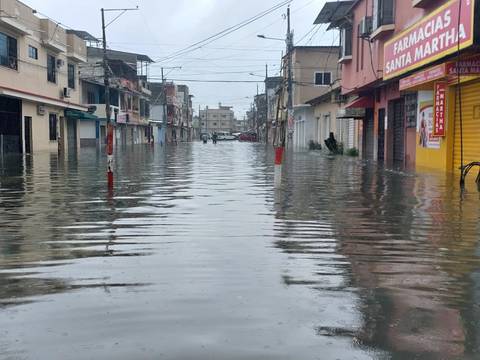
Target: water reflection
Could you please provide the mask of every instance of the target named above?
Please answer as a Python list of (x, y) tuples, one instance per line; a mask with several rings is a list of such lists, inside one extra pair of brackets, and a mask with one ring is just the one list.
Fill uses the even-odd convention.
[(382, 359), (476, 359), (480, 349), (479, 194), (471, 183), (462, 200), (456, 180), (441, 176), (394, 172), (347, 158), (336, 158), (303, 153), (289, 155), (281, 190), (273, 189), (273, 152), (261, 145), (233, 144), (187, 144), (166, 148), (140, 146), (118, 149), (115, 190), (110, 194), (105, 185), (105, 155), (94, 149), (69, 155), (43, 154), (23, 158), (5, 157), (0, 164), (0, 358), (70, 358), (261, 359), (377, 358)]
[[(346, 160), (317, 162), (318, 168), (306, 170), (307, 155), (297, 155), (287, 181), (286, 190), (278, 191), (276, 200), (277, 220), (277, 246), (297, 260), (285, 270), (284, 280), (287, 285), (307, 285), (319, 291), (322, 298), (326, 291), (342, 292), (346, 296), (359, 298), (355, 308), (362, 317), (356, 324), (338, 309), (336, 320), (330, 323), (319, 318), (318, 336), (335, 337), (347, 337), (360, 347), (370, 349), (383, 349), (396, 358), (454, 359), (459, 358), (476, 358), (480, 349), (478, 341), (478, 290), (474, 297), (471, 291), (479, 286), (471, 281), (478, 276), (478, 241), (480, 233), (478, 195), (474, 190), (462, 201), (456, 179), (394, 172)], [(302, 263), (307, 258), (311, 264), (307, 271)]]

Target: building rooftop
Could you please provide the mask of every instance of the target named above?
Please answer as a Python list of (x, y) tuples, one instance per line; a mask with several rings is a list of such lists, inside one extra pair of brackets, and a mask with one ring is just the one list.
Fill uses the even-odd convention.
[(313, 24), (331, 24), (330, 28), (335, 27), (338, 22), (342, 22), (350, 11), (357, 1), (337, 1), (333, 2), (327, 2), (322, 9)]
[(67, 34), (73, 34), (82, 39), (85, 41), (92, 42), (100, 42), (100, 40), (94, 37), (94, 36), (87, 32), (82, 30), (72, 30), (68, 29), (70, 30), (66, 30)]
[[(138, 62), (144, 62), (151, 63), (155, 62), (151, 58), (146, 55), (135, 53), (126, 52), (108, 49), (107, 50), (107, 55), (109, 59), (116, 60), (120, 60), (129, 63), (135, 64)], [(89, 57), (103, 57), (103, 49), (95, 47), (87, 47), (87, 52)]]

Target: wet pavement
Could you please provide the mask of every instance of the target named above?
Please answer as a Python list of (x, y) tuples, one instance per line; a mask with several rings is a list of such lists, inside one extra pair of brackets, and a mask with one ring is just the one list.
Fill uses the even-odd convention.
[(120, 150), (117, 159), (117, 185), (113, 194), (105, 190), (105, 157), (93, 150), (83, 150), (79, 155), (60, 159), (56, 154), (41, 154), (25, 159), (7, 158), (0, 161), (0, 359), (296, 359), (480, 359), (480, 194), (471, 182), (461, 199), (456, 181), (438, 174), (411, 174), (387, 170), (349, 158), (333, 158), (313, 153), (296, 153), (286, 164), (282, 190), (273, 189), (273, 152), (262, 146), (242, 143), (204, 144), (194, 143), (166, 149), (141, 146)]

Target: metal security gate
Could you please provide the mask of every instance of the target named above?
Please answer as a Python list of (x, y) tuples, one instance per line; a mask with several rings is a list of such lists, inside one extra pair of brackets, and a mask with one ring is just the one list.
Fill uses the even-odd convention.
[(393, 143), (393, 159), (395, 162), (399, 162), (403, 163), (405, 160), (405, 108), (404, 99), (395, 100), (394, 104), (393, 135), (394, 136)]
[(374, 155), (374, 124), (373, 113), (372, 109), (366, 109), (366, 116), (364, 120), (364, 159), (373, 159)]
[(75, 150), (77, 147), (77, 120), (68, 118), (67, 123), (67, 132), (68, 150)]
[(378, 110), (378, 159), (379, 161), (383, 161), (385, 157), (385, 116), (386, 112), (384, 108)]
[[(462, 86), (462, 106), (461, 106), (463, 125), (463, 153), (464, 161), (463, 165), (480, 161), (480, 99), (479, 95), (480, 91), (480, 81), (476, 81)], [(461, 162), (461, 142), (460, 119), (460, 107), (457, 103), (455, 114), (455, 126), (454, 157), (454, 171), (457, 172), (462, 165)]]

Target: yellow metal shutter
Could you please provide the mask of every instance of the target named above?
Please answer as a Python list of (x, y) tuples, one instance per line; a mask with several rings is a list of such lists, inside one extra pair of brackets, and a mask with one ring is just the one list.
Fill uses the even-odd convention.
[[(462, 85), (462, 103), (463, 125), (463, 145), (464, 165), (474, 161), (480, 161), (480, 81), (476, 80), (474, 82)], [(457, 103), (455, 119), (455, 131), (454, 154), (454, 171), (456, 172), (461, 166), (461, 148), (460, 115), (460, 108)]]

